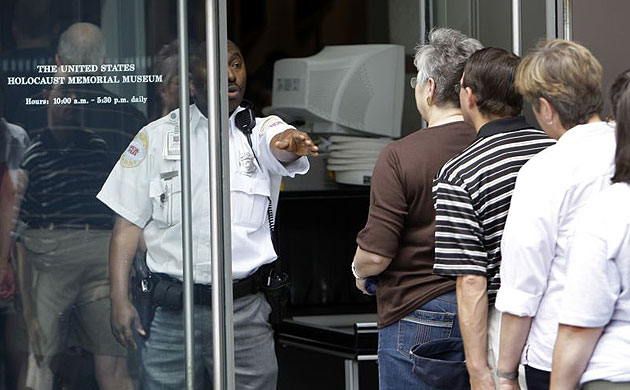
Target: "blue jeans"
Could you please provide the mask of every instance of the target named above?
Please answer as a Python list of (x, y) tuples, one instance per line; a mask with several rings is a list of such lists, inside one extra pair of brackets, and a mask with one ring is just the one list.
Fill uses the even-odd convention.
[(410, 352), (413, 346), (442, 338), (461, 337), (457, 316), (457, 303), (455, 290), (437, 297), (418, 308), (397, 322), (379, 330), (378, 362), (379, 366), (379, 390), (386, 390), (410, 389), (419, 390), (437, 390), (425, 383), (413, 373), (413, 362)]
[[(236, 388), (252, 390), (272, 390), (276, 389), (277, 373), (277, 364), (274, 347), (273, 331), (268, 322), (270, 307), (262, 293), (241, 297), (234, 302), (234, 345)], [(185, 350), (182, 311), (173, 311), (160, 307), (156, 311), (151, 327), (149, 340), (140, 343), (141, 379), (144, 390), (170, 389), (180, 390), (185, 388)], [(194, 336), (196, 389), (212, 389), (212, 312), (209, 306), (194, 305)]]

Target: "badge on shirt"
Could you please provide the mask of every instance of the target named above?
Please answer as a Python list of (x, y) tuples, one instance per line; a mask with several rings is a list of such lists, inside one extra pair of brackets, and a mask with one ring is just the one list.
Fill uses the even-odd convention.
[(147, 154), (148, 144), (148, 139), (146, 133), (140, 131), (132, 141), (126, 150), (120, 158), (121, 166), (125, 168), (133, 168), (139, 166), (145, 158)]
[(257, 169), (256, 165), (254, 161), (254, 156), (249, 152), (240, 155), (239, 162), (239, 172), (247, 176), (253, 176)]
[(180, 135), (179, 131), (168, 131), (166, 134), (166, 139), (164, 151), (164, 158), (168, 160), (180, 160), (181, 156), (180, 151)]

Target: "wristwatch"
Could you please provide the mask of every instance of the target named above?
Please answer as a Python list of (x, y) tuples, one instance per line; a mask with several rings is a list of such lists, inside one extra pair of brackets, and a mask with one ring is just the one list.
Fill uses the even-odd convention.
[(365, 277), (361, 277), (357, 274), (354, 261), (353, 261), (351, 265), (351, 269), (353, 274), (355, 278), (355, 279), (359, 280), (363, 280), (367, 279)]
[(513, 381), (517, 380), (518, 376), (518, 371), (510, 372), (505, 372), (497, 370), (496, 373), (497, 377), (509, 380), (513, 380)]

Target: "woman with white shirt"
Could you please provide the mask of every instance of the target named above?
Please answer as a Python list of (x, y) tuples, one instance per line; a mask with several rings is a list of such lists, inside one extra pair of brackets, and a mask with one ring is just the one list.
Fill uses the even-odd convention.
[(549, 386), (553, 349), (558, 326), (558, 317), (565, 280), (565, 269), (578, 210), (592, 197), (608, 186), (614, 170), (614, 155), (615, 147), (614, 128), (599, 118), (603, 103), (601, 92), (602, 67), (589, 50), (577, 43), (563, 40), (553, 40), (540, 45), (524, 58), (517, 69), (515, 84), (520, 93), (533, 105), (535, 116), (544, 131), (558, 142), (530, 159), (519, 172), (502, 239), (501, 286), (494, 306), (502, 313), (498, 374), (501, 389), (519, 389), (516, 379), (519, 360), (525, 367), (528, 390), (547, 390)]
[(555, 390), (574, 390), (580, 384), (584, 390), (615, 389), (630, 389), (630, 138), (630, 70), (621, 74), (613, 85), (613, 105), (616, 88), (622, 91), (614, 116), (617, 120), (617, 143), (615, 159), (615, 174), (611, 180), (614, 184), (591, 199), (581, 212), (567, 264), (567, 276), (559, 319), (560, 323), (553, 358), (553, 369), (551, 377), (551, 388)]

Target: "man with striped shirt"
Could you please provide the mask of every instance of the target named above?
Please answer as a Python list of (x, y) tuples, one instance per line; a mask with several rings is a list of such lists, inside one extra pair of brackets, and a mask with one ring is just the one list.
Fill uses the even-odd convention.
[[(113, 213), (95, 197), (110, 169), (107, 143), (99, 134), (80, 125), (81, 109), (74, 105), (48, 104), (47, 109), (47, 127), (42, 130), (24, 154), (19, 173), (20, 189), (25, 187), (19, 217), (19, 230), (18, 258), (23, 311), (28, 333), (30, 358), (27, 379), (27, 387), (40, 388), (51, 386), (54, 375), (53, 358), (66, 350), (69, 334), (76, 336), (80, 346), (92, 354), (95, 376), (100, 388), (132, 389), (133, 385), (127, 370), (126, 350), (118, 344), (111, 333), (107, 319), (110, 311), (107, 255), (113, 222)], [(71, 86), (60, 84), (53, 87), (49, 94), (49, 99), (77, 98), (77, 91)]]
[(459, 85), (460, 101), (465, 120), (478, 131), (477, 139), (467, 148), (444, 165), (434, 181), (433, 194), (436, 212), (435, 255), (434, 273), (456, 279), (458, 314), (472, 390), (481, 389), (496, 389), (494, 371), (498, 354), (499, 316), (493, 306), (499, 286), (500, 242), (518, 171), (530, 158), (554, 143), (544, 132), (532, 128), (520, 114), (523, 100), (513, 86), (513, 78), (520, 58), (500, 48), (486, 48), (474, 53), (466, 63), (463, 76)]

